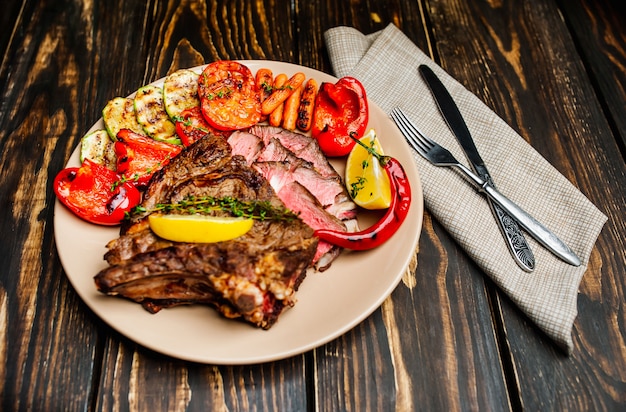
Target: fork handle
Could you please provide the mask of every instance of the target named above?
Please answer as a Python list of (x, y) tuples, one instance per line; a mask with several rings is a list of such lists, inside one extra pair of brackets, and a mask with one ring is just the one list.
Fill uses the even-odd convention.
[(465, 173), (481, 192), (485, 193), (490, 199), (498, 205), (517, 221), (519, 225), (523, 228), (535, 239), (553, 253), (564, 261), (574, 266), (580, 266), (581, 262), (578, 256), (561, 240), (557, 236), (515, 203), (501, 193), (462, 164), (458, 164), (459, 169)]

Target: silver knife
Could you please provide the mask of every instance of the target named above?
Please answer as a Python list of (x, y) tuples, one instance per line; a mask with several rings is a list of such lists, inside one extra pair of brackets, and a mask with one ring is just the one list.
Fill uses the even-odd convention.
[[(419, 65), (419, 71), (431, 91), (441, 113), (462, 147), (475, 172), (486, 182), (495, 188), (493, 181), (478, 151), (468, 128), (456, 104), (446, 88), (433, 71), (426, 65)], [(503, 211), (501, 207), (490, 200), (488, 200), (501, 232), (515, 261), (524, 271), (531, 272), (535, 267), (535, 258), (529, 246), (516, 221)]]

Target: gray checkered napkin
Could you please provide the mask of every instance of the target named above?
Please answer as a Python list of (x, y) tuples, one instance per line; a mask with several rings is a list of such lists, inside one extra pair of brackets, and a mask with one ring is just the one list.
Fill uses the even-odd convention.
[(574, 267), (561, 261), (527, 235), (528, 242), (536, 257), (536, 270), (531, 273), (524, 272), (513, 262), (486, 201), (459, 174), (448, 168), (436, 168), (414, 153), (423, 188), (425, 206), (469, 255), (534, 323), (567, 352), (571, 352), (573, 323), (577, 315), (577, 295), (580, 282), (587, 268), (592, 248), (607, 218), (578, 190), (519, 135), (481, 101), (430, 59), (397, 28), (391, 24), (383, 30), (367, 36), (350, 27), (336, 27), (325, 32), (325, 40), (336, 77), (354, 76), (364, 84), (369, 98), (387, 113), (396, 106), (401, 107), (423, 132), (451, 151), (457, 159), (465, 163), (465, 156), (438, 110), (427, 87), (416, 69), (421, 64), (428, 64), (444, 83), (457, 103), (499, 190), (557, 234), (583, 260), (581, 267)]

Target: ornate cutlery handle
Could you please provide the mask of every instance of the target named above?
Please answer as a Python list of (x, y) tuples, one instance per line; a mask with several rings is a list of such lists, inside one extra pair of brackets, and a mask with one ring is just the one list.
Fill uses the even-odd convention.
[(566, 262), (574, 266), (580, 266), (581, 262), (578, 256), (562, 241), (552, 232), (512, 201), (502, 194), (487, 182), (483, 180), (462, 164), (458, 164), (457, 167), (470, 178), (472, 182), (492, 200), (513, 218), (534, 238), (553, 253)]
[[(494, 202), (488, 198), (489, 203), (493, 214), (497, 222), (498, 226), (515, 261), (519, 267), (528, 272), (532, 272), (535, 267), (535, 260), (534, 255), (527, 242), (517, 222), (511, 217), (499, 206)], [(487, 184), (495, 188), (494, 184), (490, 177), (485, 173)]]

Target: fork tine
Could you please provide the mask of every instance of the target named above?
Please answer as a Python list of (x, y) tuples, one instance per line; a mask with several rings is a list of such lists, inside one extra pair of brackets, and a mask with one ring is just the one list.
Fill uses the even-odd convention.
[(422, 133), (420, 129), (410, 120), (400, 108), (395, 108), (396, 113), (403, 122), (406, 128), (408, 128), (410, 133), (414, 139), (418, 140), (419, 142), (427, 151), (433, 148), (435, 144), (432, 140)]
[(405, 124), (405, 120), (402, 115), (402, 112), (399, 112), (398, 108), (394, 108), (390, 114), (392, 118), (400, 130), (411, 147), (421, 154), (424, 149), (416, 142), (414, 137), (410, 131)]
[(409, 144), (419, 153), (423, 156), (425, 156), (432, 146), (427, 144), (423, 139), (423, 136), (415, 126), (411, 127), (411, 123), (399, 108), (394, 108), (391, 113), (393, 119), (406, 137)]

